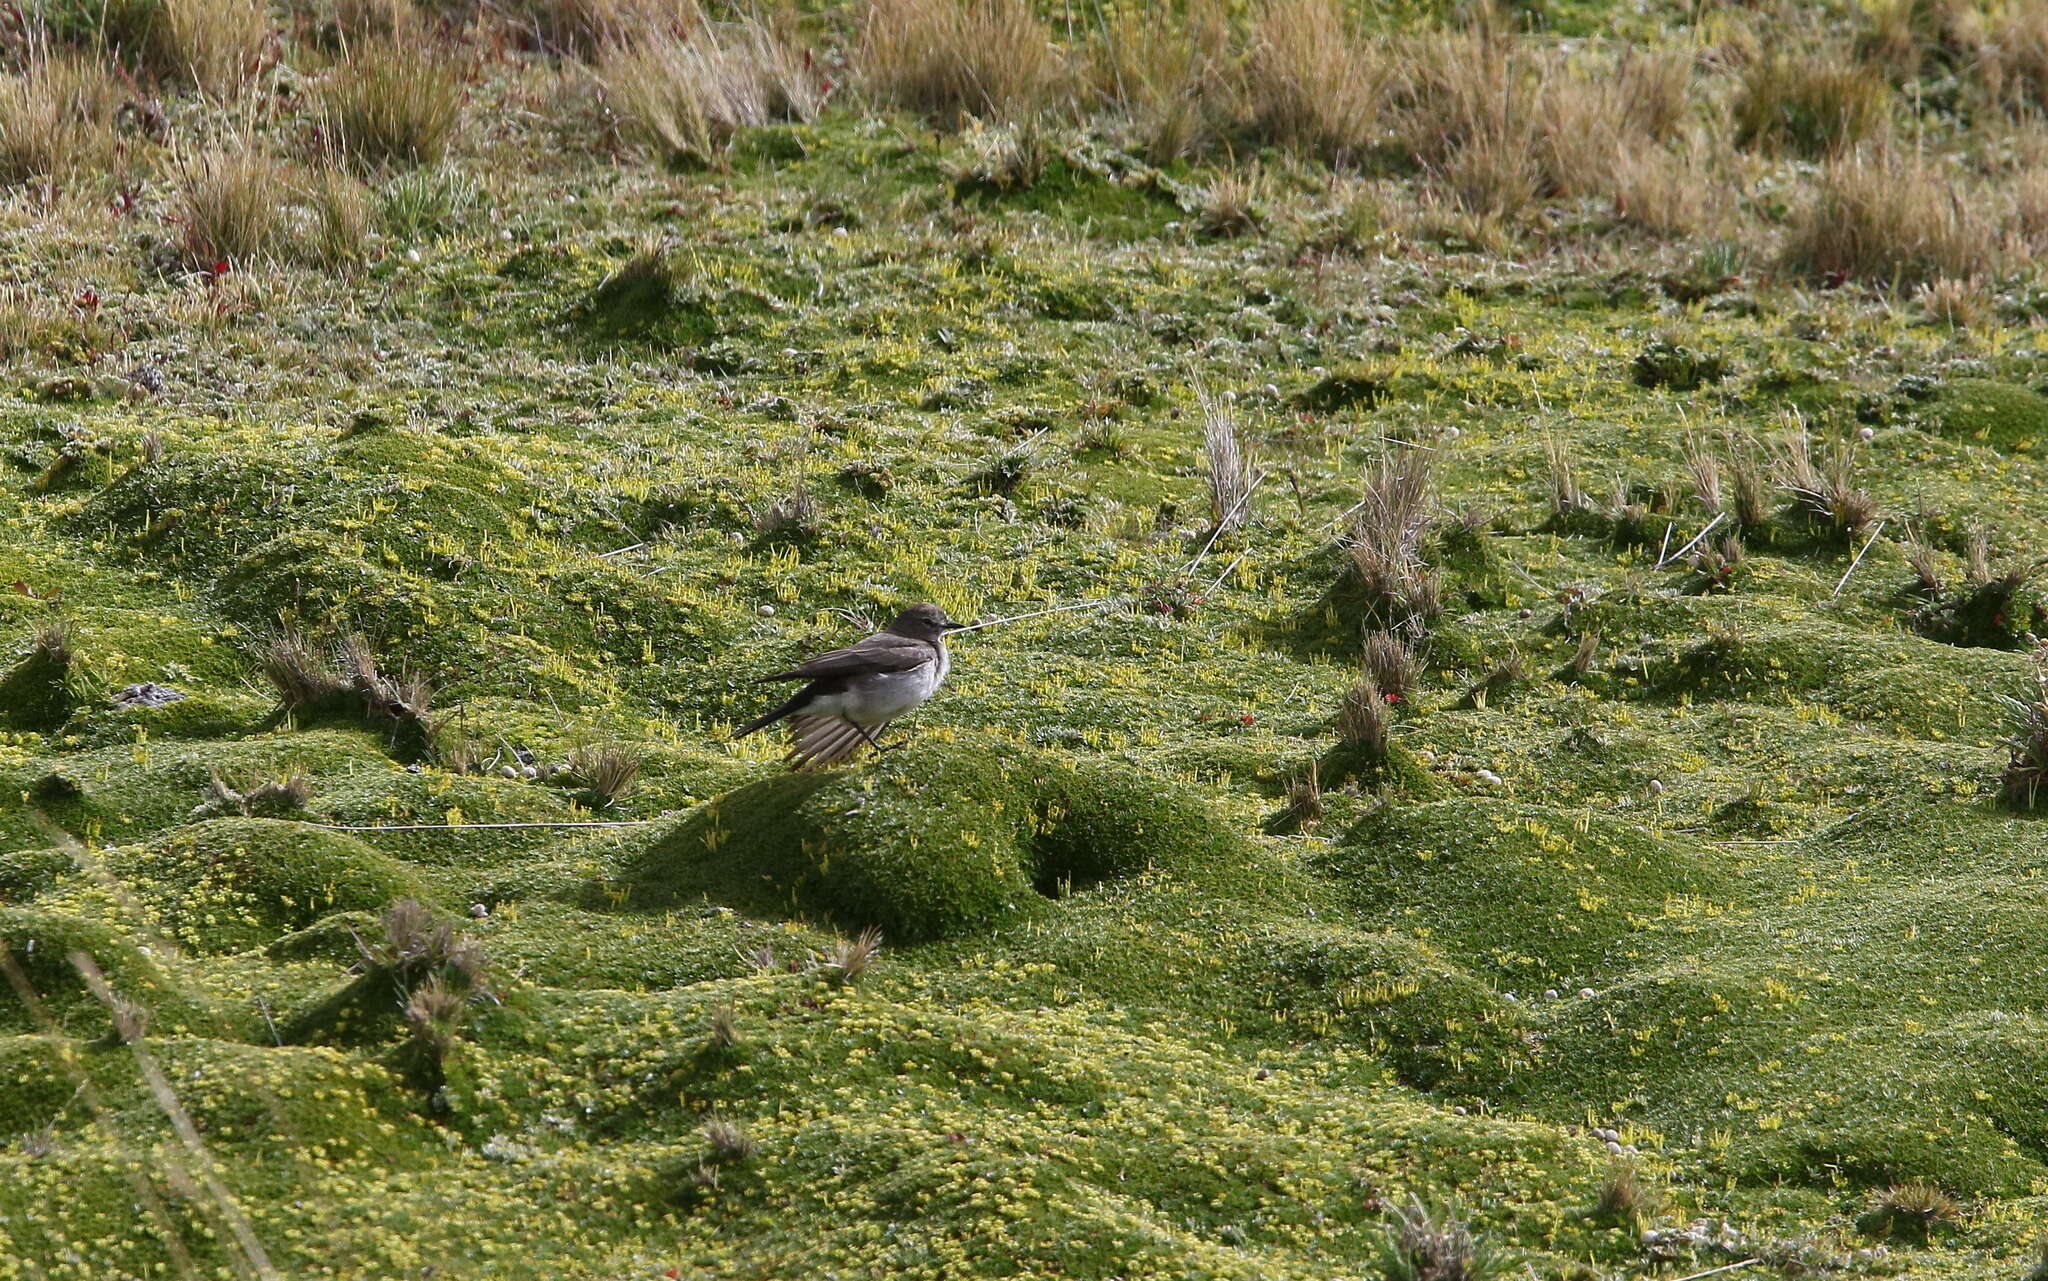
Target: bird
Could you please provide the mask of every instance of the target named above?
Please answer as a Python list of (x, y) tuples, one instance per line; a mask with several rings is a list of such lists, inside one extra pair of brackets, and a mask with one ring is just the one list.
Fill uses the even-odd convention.
[(733, 731), (735, 741), (786, 718), (790, 725), (792, 746), (786, 759), (793, 769), (827, 768), (853, 758), (863, 744), (885, 752), (879, 733), (930, 698), (945, 680), (951, 665), (945, 635), (969, 625), (954, 622), (938, 604), (921, 603), (904, 610), (882, 630), (848, 646), (819, 655), (789, 669), (755, 678), (757, 683), (800, 680), (807, 682), (783, 703)]

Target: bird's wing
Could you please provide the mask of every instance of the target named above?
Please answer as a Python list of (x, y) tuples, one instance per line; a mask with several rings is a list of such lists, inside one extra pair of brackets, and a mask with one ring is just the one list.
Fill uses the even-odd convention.
[(878, 633), (847, 647), (822, 654), (790, 669), (756, 678), (761, 681), (809, 680), (842, 676), (909, 671), (934, 661), (937, 653), (929, 643), (888, 633)]
[(818, 717), (797, 715), (790, 718), (792, 746), (786, 759), (793, 769), (802, 770), (831, 767), (853, 757), (869, 741), (857, 727), (836, 717)]

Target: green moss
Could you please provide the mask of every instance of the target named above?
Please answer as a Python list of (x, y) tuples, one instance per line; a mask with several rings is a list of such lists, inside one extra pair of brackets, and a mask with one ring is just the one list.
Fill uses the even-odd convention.
[(1628, 969), (1628, 947), (1640, 932), (1657, 928), (1674, 898), (1705, 898), (1719, 891), (1719, 878), (1700, 860), (1646, 831), (1605, 817), (1510, 802), (1453, 799), (1420, 804), (1389, 804), (1345, 833), (1342, 844), (1320, 856), (1319, 865), (1347, 887), (1368, 917), (1419, 934), (1447, 953), (1523, 986), (1611, 977)]
[(850, 929), (874, 926), (893, 939), (908, 940), (974, 932), (1022, 912), (1061, 886), (1085, 886), (1157, 865), (1195, 867), (1228, 855), (1239, 843), (1192, 799), (1105, 767), (1077, 767), (1045, 755), (986, 741), (951, 744), (921, 742), (874, 763), (832, 773), (778, 775), (743, 787), (700, 808), (624, 863), (615, 877), (628, 905), (645, 910), (709, 899), (761, 915), (809, 914)]
[(108, 1009), (92, 992), (72, 959), (74, 953), (90, 958), (117, 997), (145, 1008), (150, 1013), (150, 1026), (166, 1034), (216, 1031), (221, 1021), (205, 1002), (196, 998), (119, 929), (75, 914), (32, 907), (0, 908), (0, 941), (34, 997), (26, 1001), (11, 980), (0, 985), (0, 1030), (31, 1031), (61, 1030), (76, 1036), (98, 1036), (112, 1026)]
[(76, 702), (74, 660), (68, 649), (55, 649), (37, 644), (13, 664), (0, 679), (0, 722), (16, 729), (47, 732), (61, 727), (69, 717)]
[(109, 863), (169, 933), (197, 949), (230, 952), (261, 947), (339, 910), (375, 910), (396, 898), (420, 896), (418, 879), (401, 865), (349, 835), (282, 820), (226, 818), (195, 824), (134, 850), (110, 853)]
[(1957, 378), (1945, 384), (1932, 406), (1932, 422), (1942, 434), (2005, 451), (2020, 453), (2040, 450), (2048, 436), (2048, 397), (2032, 388), (1980, 378)]

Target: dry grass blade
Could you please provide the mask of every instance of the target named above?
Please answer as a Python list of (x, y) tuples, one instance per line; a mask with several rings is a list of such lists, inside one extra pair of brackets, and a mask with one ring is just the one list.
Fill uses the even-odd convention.
[(1244, 65), (1243, 111), (1250, 129), (1258, 138), (1300, 149), (1339, 164), (1355, 159), (1377, 142), (1391, 70), (1384, 48), (1367, 41), (1354, 30), (1342, 6), (1334, 0), (1270, 0), (1255, 13), (1250, 53)]
[(37, 178), (63, 179), (103, 168), (110, 161), (117, 143), (111, 124), (121, 98), (119, 88), (100, 66), (79, 57), (36, 54), (15, 71), (0, 71), (0, 184), (22, 183)]
[(1958, 175), (1937, 169), (1932, 161), (1906, 156), (1871, 157), (1859, 154), (1831, 161), (1816, 183), (1811, 197), (1789, 222), (1782, 259), (1790, 269), (1821, 279), (1855, 278), (1910, 285), (1946, 277), (1962, 279), (1995, 274), (2003, 259), (1997, 231), (1984, 214), (1987, 202), (1960, 188)]
[(328, 655), (315, 647), (300, 633), (287, 629), (266, 643), (257, 654), (260, 668), (278, 694), (282, 705), (289, 711), (330, 705), (347, 687), (335, 671)]

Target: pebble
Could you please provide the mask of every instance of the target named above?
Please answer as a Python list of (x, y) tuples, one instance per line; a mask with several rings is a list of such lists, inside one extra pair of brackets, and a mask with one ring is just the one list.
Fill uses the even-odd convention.
[(490, 910), (487, 905), (479, 902), (470, 905), (469, 914), (472, 918), (482, 919), (489, 916)]
[(1594, 999), (1597, 994), (1594, 989), (1588, 987), (1580, 989), (1578, 994), (1580, 999), (1585, 1000)]
[(1525, 607), (1518, 611), (1518, 617), (1525, 620), (1533, 617), (1534, 613), (1533, 609)]
[(1444, 429), (1442, 435), (1445, 440), (1456, 440), (1463, 434), (1456, 426), (1449, 426)]
[(1549, 1000), (1555, 1000), (1559, 998), (1560, 994), (1557, 989), (1547, 989), (1544, 994), (1544, 999)]
[(529, 780), (537, 778), (539, 773), (538, 769), (533, 766), (529, 765), (521, 768), (520, 773), (521, 777)]
[(774, 617), (777, 611), (773, 605), (763, 604), (758, 609), (757, 613), (762, 617)]
[(1269, 383), (1264, 386), (1264, 393), (1271, 399), (1279, 399), (1281, 394), (1277, 384)]
[(1866, 426), (1860, 429), (1858, 434), (1861, 440), (1866, 443), (1872, 441), (1876, 434), (1874, 428)]
[(412, 248), (407, 251), (407, 260), (412, 263), (418, 263), (422, 260), (422, 256), (417, 248)]
[(1665, 786), (1657, 779), (1651, 779), (1648, 785), (1648, 789), (1653, 796), (1662, 796), (1665, 791)]
[(1480, 769), (1476, 776), (1481, 782), (1491, 786), (1497, 786), (1503, 783), (1501, 776), (1489, 769)]
[(1621, 1155), (1623, 1151), (1622, 1145), (1617, 1142), (1612, 1141), (1608, 1141), (1605, 1145), (1607, 1151), (1613, 1155)]
[(499, 772), (501, 776), (509, 779), (518, 777), (519, 772), (514, 766), (508, 765), (499, 766)]
[(1468, 1115), (1468, 1109), (1464, 1106), (1454, 1106), (1452, 1110), (1455, 1115), (1460, 1116), (1464, 1116)]

